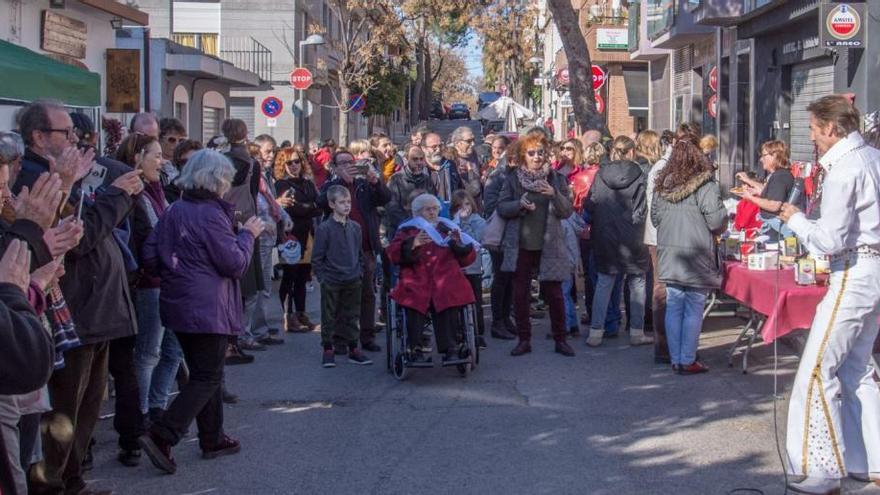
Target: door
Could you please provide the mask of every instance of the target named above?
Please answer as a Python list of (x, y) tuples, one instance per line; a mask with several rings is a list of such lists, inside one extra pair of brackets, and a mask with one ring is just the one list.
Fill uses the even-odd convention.
[(806, 108), (810, 103), (833, 92), (834, 76), (834, 67), (830, 59), (822, 59), (793, 66), (791, 76), (791, 91), (792, 99), (789, 123), (790, 123), (790, 140), (791, 160), (812, 162), (814, 157), (814, 146), (810, 139), (810, 115)]

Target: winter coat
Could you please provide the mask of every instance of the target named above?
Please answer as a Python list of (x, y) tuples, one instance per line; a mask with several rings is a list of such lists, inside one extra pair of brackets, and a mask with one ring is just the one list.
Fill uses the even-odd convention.
[(386, 231), (389, 238), (393, 238), (399, 225), (412, 216), (405, 204), (415, 190), (419, 189), (436, 196), (438, 187), (438, 178), (437, 173), (425, 167), (425, 173), (416, 175), (411, 173), (405, 166), (404, 169), (391, 176), (387, 186), (391, 193), (391, 199), (385, 207), (386, 217)]
[(214, 194), (203, 190), (188, 190), (164, 214), (145, 243), (142, 254), (145, 270), (161, 277), (160, 298), (160, 313), (162, 324), (175, 332), (236, 335), (242, 332), (242, 300), (239, 280), (245, 273), (252, 257), (255, 241), (250, 232), (243, 230), (237, 233), (233, 230), (234, 206)]
[(607, 274), (616, 274), (621, 273), (632, 274), (645, 273), (648, 269), (650, 261), (648, 250), (643, 242), (644, 229), (647, 213), (645, 190), (646, 178), (638, 164), (627, 159), (608, 163), (601, 166), (583, 206), (590, 216), (592, 245), (598, 271)]
[[(61, 278), (59, 284), (74, 321), (76, 332), (83, 344), (99, 343), (133, 335), (137, 332), (135, 312), (130, 296), (126, 267), (120, 247), (113, 234), (114, 229), (126, 219), (134, 206), (134, 199), (124, 191), (109, 185), (115, 178), (108, 174), (103, 181), (108, 187), (95, 196), (94, 200), (87, 200), (83, 207), (82, 217), (84, 232), (79, 244), (65, 255), (65, 276)], [(25, 186), (32, 187), (39, 174), (49, 170), (48, 161), (28, 149), (22, 162), (22, 170), (15, 184), (15, 193)], [(75, 214), (80, 197), (81, 183), (74, 186), (67, 208)]]
[(34, 391), (46, 384), (53, 370), (54, 354), (54, 345), (51, 335), (44, 329), (41, 321), (22, 290), (16, 286), (8, 283), (0, 283), (0, 395), (22, 394)]
[(318, 191), (313, 181), (306, 178), (286, 178), (276, 182), (275, 186), (279, 198), (290, 191), (295, 201), (293, 205), (285, 208), (292, 221), (294, 226), (291, 232), (301, 244), (304, 250), (307, 245), (308, 239), (314, 235), (314, 219), (322, 214), (323, 210), (317, 206)]
[[(366, 178), (355, 178), (354, 182), (356, 194), (352, 199), (359, 207), (366, 224), (362, 230), (363, 235), (367, 237), (372, 253), (378, 253), (382, 250), (382, 246), (379, 235), (380, 220), (377, 209), (386, 205), (391, 199), (391, 192), (380, 178), (375, 184), (370, 184)], [(347, 186), (341, 177), (335, 176), (325, 182), (320, 191), (317, 202), (318, 206), (324, 210), (326, 220), (332, 214), (327, 197), (327, 191), (331, 186), (336, 185)]]
[[(261, 172), (261, 166), (250, 155), (245, 144), (233, 144), (230, 149), (225, 155), (229, 158), (236, 171), (232, 183), (233, 187), (243, 185), (248, 176), (248, 172), (250, 169), (250, 191), (254, 200), (253, 211), (257, 213), (257, 198), (259, 191)], [(254, 240), (255, 244), (247, 270), (240, 280), (240, 288), (243, 297), (248, 298), (265, 289), (262, 272), (262, 265), (257, 247), (258, 240)], [(241, 223), (246, 222), (248, 218), (241, 218)]]
[[(474, 212), (463, 220), (457, 217), (456, 221), (460, 226), (463, 232), (469, 235), (478, 242), (482, 242), (484, 232), (487, 222), (478, 213)], [(469, 275), (482, 275), (482, 260), (478, 253), (476, 260), (465, 268), (465, 273)]]
[(506, 158), (503, 158), (493, 170), (489, 174), (483, 192), (483, 215), (488, 221), (497, 208), (498, 201), (504, 181), (506, 175), (515, 168), (508, 167)]
[(651, 217), (657, 228), (658, 277), (662, 282), (700, 288), (717, 288), (721, 286), (722, 274), (714, 236), (720, 234), (727, 228), (728, 212), (722, 203), (719, 187), (713, 179), (713, 172), (706, 171), (668, 192), (655, 192), (652, 204)]
[(656, 228), (651, 218), (650, 213), (652, 204), (656, 178), (667, 164), (673, 148), (670, 146), (662, 158), (653, 164), (648, 175), (646, 190), (647, 207), (649, 214), (645, 224), (645, 230), (643, 238), (645, 244), (649, 246), (657, 246), (657, 235)]
[(475, 302), (475, 297), (470, 284), (461, 268), (470, 264), (478, 257), (472, 246), (460, 246), (451, 241), (447, 248), (431, 242), (413, 249), (414, 240), (421, 230), (414, 228), (406, 228), (399, 231), (386, 249), (386, 253), (392, 264), (400, 266), (399, 279), (390, 296), (400, 305), (426, 315), (431, 307), (438, 312), (454, 307), (466, 306)]
[[(559, 241), (563, 236), (561, 221), (570, 216), (573, 210), (566, 178), (551, 170), (546, 180), (558, 191), (550, 201), (538, 276), (538, 281), (563, 281), (570, 278), (573, 268), (564, 242)], [(504, 257), (501, 268), (503, 272), (515, 272), (519, 253), (520, 219), (526, 212), (520, 206), (520, 199), (526, 191), (522, 186), (516, 172), (512, 171), (502, 176), (503, 182), (497, 205), (498, 214), (507, 220), (501, 244)]]
[(574, 197), (573, 204), (575, 208), (578, 212), (582, 212), (584, 202), (588, 196), (591, 188), (599, 169), (598, 165), (591, 165), (579, 169), (567, 177)]
[(564, 240), (568, 254), (574, 269), (576, 268), (577, 264), (581, 262), (580, 249), (580, 244), (579, 240), (583, 232), (587, 226), (581, 216), (575, 212), (562, 222), (564, 236)]

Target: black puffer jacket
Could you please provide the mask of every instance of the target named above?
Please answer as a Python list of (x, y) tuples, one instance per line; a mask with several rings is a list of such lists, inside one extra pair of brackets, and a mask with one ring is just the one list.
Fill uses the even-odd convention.
[(406, 203), (412, 193), (418, 189), (437, 196), (438, 180), (437, 173), (426, 168), (422, 174), (414, 174), (406, 167), (405, 167), (391, 176), (387, 186), (391, 193), (391, 200), (386, 206), (386, 218), (387, 222), (386, 229), (388, 239), (393, 238), (399, 225), (412, 215), (406, 207)]
[(610, 274), (626, 273), (634, 274), (647, 272), (649, 264), (649, 254), (643, 242), (644, 226), (647, 217), (646, 188), (646, 177), (637, 163), (627, 160), (607, 162), (601, 166), (584, 205), (590, 216), (591, 222), (591, 236), (598, 272)]

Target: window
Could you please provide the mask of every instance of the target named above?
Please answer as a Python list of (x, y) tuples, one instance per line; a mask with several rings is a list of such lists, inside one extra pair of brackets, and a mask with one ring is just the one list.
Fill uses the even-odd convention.
[(215, 33), (175, 33), (172, 40), (184, 46), (195, 48), (207, 54), (215, 56), (219, 56), (218, 41), (218, 35)]
[(675, 0), (647, 0), (647, 29), (649, 38), (655, 40), (670, 29), (674, 22), (674, 12), (676, 4)]
[(179, 120), (183, 123), (184, 127), (187, 127), (187, 104), (183, 102), (175, 102), (174, 107), (173, 114), (175, 118)]

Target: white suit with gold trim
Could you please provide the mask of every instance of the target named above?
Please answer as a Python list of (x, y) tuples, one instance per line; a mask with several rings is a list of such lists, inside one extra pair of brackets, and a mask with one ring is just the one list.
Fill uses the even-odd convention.
[(847, 473), (880, 473), (880, 390), (872, 377), (874, 372), (870, 359), (880, 315), (880, 151), (866, 145), (859, 132), (854, 132), (833, 146), (819, 161), (826, 173), (822, 188), (820, 219), (811, 222), (801, 212), (792, 216), (787, 224), (812, 254), (829, 254), (832, 258), (828, 292), (817, 309), (793, 385), (789, 407), (786, 444), (790, 474), (830, 479), (846, 477)]

